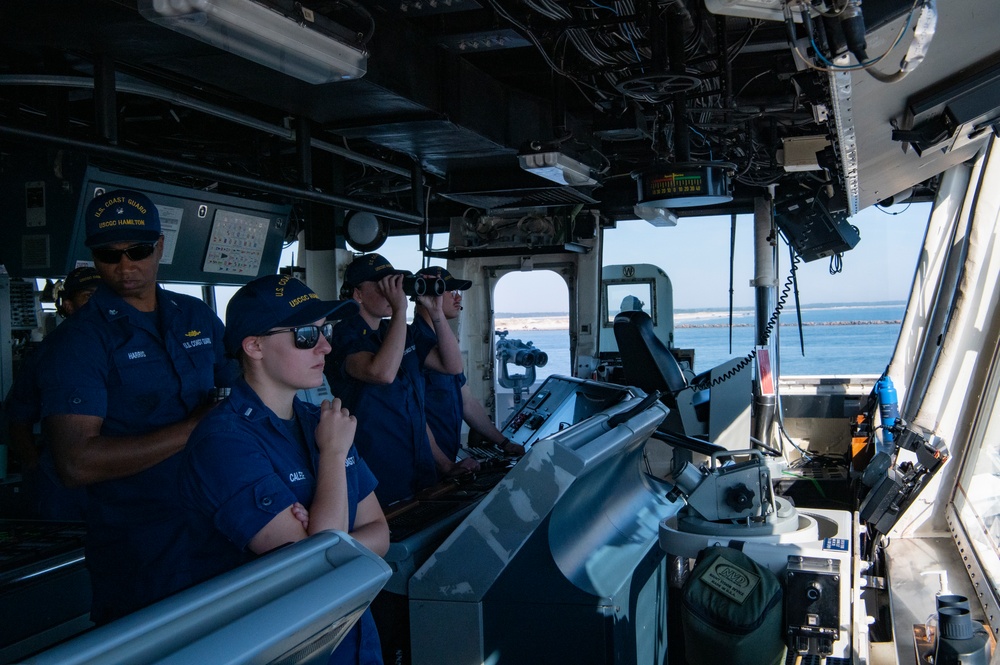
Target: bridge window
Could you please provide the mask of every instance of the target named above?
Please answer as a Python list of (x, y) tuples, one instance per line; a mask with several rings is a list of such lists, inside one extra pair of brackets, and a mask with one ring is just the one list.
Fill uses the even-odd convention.
[(607, 317), (605, 325), (610, 327), (618, 313), (629, 310), (641, 310), (654, 317), (652, 283), (614, 284), (606, 284), (605, 295)]
[(525, 345), (529, 344), (548, 355), (544, 367), (527, 368), (507, 362), (508, 379), (506, 388), (501, 382), (502, 372), (496, 372), (497, 418), (502, 423), (514, 406), (515, 388), (522, 388), (520, 399), (535, 390), (525, 382), (534, 374), (534, 382), (530, 385), (536, 387), (551, 374), (571, 375), (568, 311), (568, 289), (562, 277), (555, 272), (537, 269), (530, 272), (518, 272), (508, 273), (499, 279), (494, 289), (494, 327), (497, 332), (507, 331), (507, 340), (519, 340)]
[[(922, 241), (930, 205), (919, 203), (886, 209), (868, 208), (850, 219), (862, 237), (857, 246), (844, 254), (838, 267), (827, 258), (797, 263), (795, 284), (789, 281), (789, 252), (784, 240), (778, 243), (777, 295), (788, 289), (780, 318), (772, 334), (779, 344), (780, 371), (782, 375), (881, 374), (893, 353)], [(753, 236), (753, 216), (738, 215), (731, 274), (730, 263), (732, 224), (729, 215), (681, 218), (675, 227), (656, 228), (640, 220), (618, 222), (617, 227), (603, 231), (603, 265), (650, 263), (661, 268), (672, 282), (674, 312), (661, 314), (674, 317), (674, 347), (695, 349), (696, 369), (706, 369), (734, 357), (742, 357), (754, 347), (756, 333)], [(609, 286), (605, 310), (610, 321), (625, 294), (613, 293)], [(796, 298), (800, 305), (803, 354), (800, 344)], [(730, 325), (730, 296), (733, 309)], [(836, 266), (843, 270), (831, 275)]]
[(979, 401), (983, 408), (978, 425), (970, 440), (971, 454), (965, 464), (954, 500), (960, 521), (988, 581), (993, 604), (1000, 599), (1000, 540), (1000, 433), (1000, 404), (996, 403), (1000, 395), (1000, 376), (998, 364), (994, 362), (993, 375), (986, 392)]

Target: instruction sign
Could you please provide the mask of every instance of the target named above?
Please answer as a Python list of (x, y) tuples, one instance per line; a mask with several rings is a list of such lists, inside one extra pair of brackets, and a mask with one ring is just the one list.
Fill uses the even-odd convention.
[(223, 273), (233, 275), (256, 276), (260, 268), (270, 222), (268, 218), (254, 216), (241, 212), (218, 209), (215, 213), (203, 268), (205, 272)]

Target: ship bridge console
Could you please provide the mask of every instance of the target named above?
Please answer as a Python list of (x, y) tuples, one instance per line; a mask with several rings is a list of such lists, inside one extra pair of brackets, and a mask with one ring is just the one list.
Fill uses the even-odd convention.
[[(632, 655), (625, 662), (661, 661), (665, 655), (666, 605), (661, 593), (665, 556), (657, 545), (657, 522), (678, 508), (665, 498), (668, 485), (646, 473), (645, 445), (669, 410), (653, 396), (625, 386), (553, 375), (514, 413), (501, 432), (527, 449), (522, 459), (501, 461), (490, 452), (473, 450), (486, 470), (432, 488), (388, 513), (392, 541), (386, 558), (394, 574), (372, 606), (380, 631), (384, 656), (397, 662), (439, 663), (444, 652), (450, 662), (487, 662), (498, 653), (514, 662), (586, 662), (595, 652), (608, 653), (613, 649)], [(450, 639), (457, 631), (465, 636), (460, 642)]]

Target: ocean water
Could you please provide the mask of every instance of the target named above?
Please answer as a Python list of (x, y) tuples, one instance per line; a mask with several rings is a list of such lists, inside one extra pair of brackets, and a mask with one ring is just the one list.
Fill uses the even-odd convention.
[[(793, 306), (789, 306), (779, 320), (781, 325), (776, 327), (779, 345), (779, 372), (784, 375), (881, 374), (891, 359), (905, 309), (905, 303), (871, 305), (823, 305), (802, 307), (804, 355), (800, 347), (799, 331)], [(715, 311), (700, 313), (677, 311), (675, 315), (674, 346), (695, 350), (695, 371), (705, 371), (731, 358), (743, 357), (753, 349), (754, 331), (752, 310), (736, 310), (733, 315), (732, 348), (730, 353), (728, 311)], [(510, 337), (532, 343), (550, 356), (546, 367), (536, 369), (536, 377), (539, 381), (552, 374), (570, 374), (568, 333), (564, 330), (549, 331), (512, 331)]]

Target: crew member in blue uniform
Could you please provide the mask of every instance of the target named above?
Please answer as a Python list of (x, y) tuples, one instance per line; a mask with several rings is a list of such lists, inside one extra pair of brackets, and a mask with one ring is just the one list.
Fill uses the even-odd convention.
[[(464, 372), (454, 375), (441, 373), (425, 366), (424, 371), (426, 383), (426, 415), (429, 428), (437, 446), (448, 460), (456, 461), (461, 445), (461, 433), (463, 421), (467, 423), (472, 431), (484, 441), (495, 446), (507, 455), (516, 456), (524, 454), (524, 448), (506, 438), (497, 428), (481, 403), (471, 394)], [(442, 304), (442, 312), (448, 321), (457, 319), (461, 310), (462, 292), (471, 288), (473, 282), (456, 278), (445, 268), (433, 266), (418, 271), (416, 275), (431, 279), (439, 278), (444, 281), (446, 290)], [(415, 311), (413, 326), (426, 336), (434, 336), (431, 313), (419, 303)], [(476, 470), (472, 458), (466, 458), (469, 462), (461, 462), (470, 470)]]
[[(41, 357), (58, 339), (65, 330), (60, 325), (44, 339), (33, 352), (24, 359), (4, 403), (11, 451), (19, 459), (22, 477), (22, 487), (33, 514), (42, 519), (64, 521), (81, 521), (85, 518), (86, 492), (81, 488), (66, 488), (58, 478), (49, 446), (44, 445), (44, 437), (35, 438), (34, 427), (40, 420), (41, 402), (37, 369)], [(56, 311), (64, 320), (74, 315), (88, 302), (100, 281), (100, 275), (93, 267), (84, 266), (71, 270), (56, 293)]]
[[(239, 360), (244, 373), (227, 399), (196, 427), (185, 452), (180, 495), (195, 520), (212, 533), (196, 556), (203, 566), (198, 577), (206, 579), (231, 568), (248, 558), (329, 528), (346, 532), (381, 557), (389, 549), (389, 527), (374, 492), (376, 480), (353, 445), (357, 421), (337, 398), (317, 406), (299, 400), (297, 390), (320, 387), (333, 324), (326, 318), (358, 311), (352, 301), (323, 301), (295, 277), (272, 275), (254, 280), (240, 289), (227, 304), (226, 350)], [(331, 656), (331, 664), (382, 663), (379, 639), (371, 613), (367, 610)], [(299, 505), (308, 511), (304, 518)]]
[(52, 450), (58, 473), (67, 486), (87, 486), (89, 500), (86, 553), (93, 593), (91, 619), (100, 625), (162, 598), (192, 582), (187, 540), (192, 536), (176, 495), (180, 453), (193, 429), (211, 406), (214, 389), (232, 382), (236, 365), (224, 357), (222, 322), (206, 304), (196, 298), (163, 290), (156, 281), (164, 244), (157, 207), (142, 193), (117, 189), (94, 197), (85, 210), (86, 240), (102, 280), (87, 306), (61, 326), (66, 331), (40, 361), (39, 371), (44, 435)]
[(359, 313), (336, 324), (333, 333), (333, 350), (327, 359), (326, 373), (333, 391), (359, 420), (355, 444), (379, 481), (376, 493), (384, 508), (438, 482), (437, 463), (445, 458), (438, 449), (433, 450), (427, 434), (422, 367), (427, 366), (449, 375), (462, 372), (462, 360), (455, 336), (444, 319), (441, 296), (423, 295), (416, 300), (430, 311), (435, 338), (417, 333), (406, 323), (408, 300), (403, 288), (403, 274), (378, 253), (356, 257), (344, 272), (345, 290), (359, 305)]

